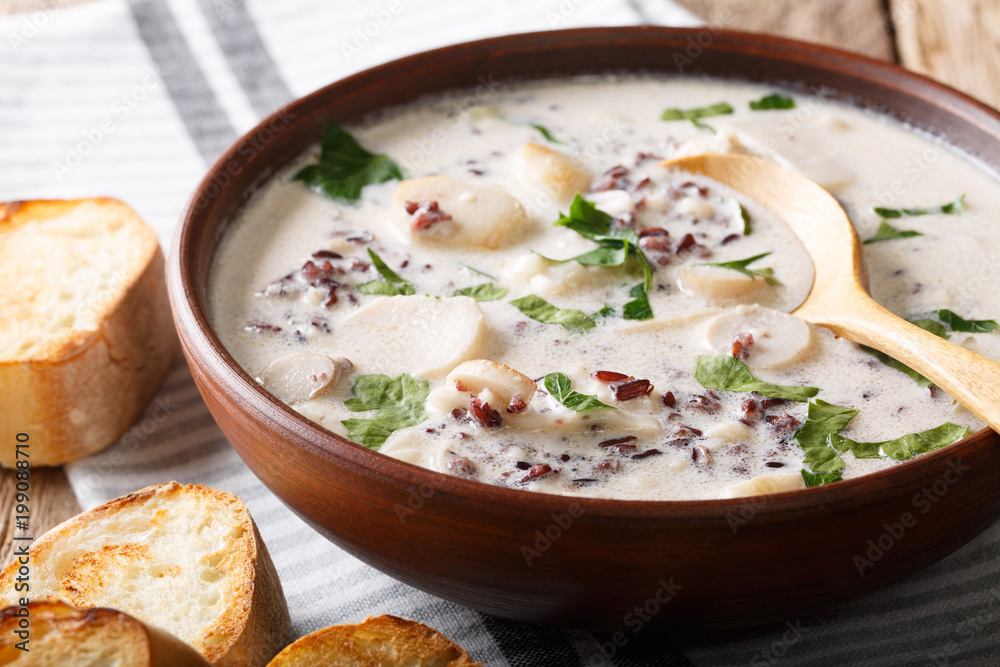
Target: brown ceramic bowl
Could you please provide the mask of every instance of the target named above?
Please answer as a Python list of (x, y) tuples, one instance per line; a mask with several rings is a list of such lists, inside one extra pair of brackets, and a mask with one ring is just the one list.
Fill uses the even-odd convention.
[(452, 46), (395, 61), (344, 79), (295, 102), (260, 124), (219, 158), (195, 192), (170, 258), (169, 280), (176, 323), (197, 384), (214, 417), (240, 456), (269, 489), (319, 532), (360, 559), (402, 581), (449, 600), (509, 618), (594, 630), (679, 626), (716, 630), (782, 620), (826, 609), (904, 577), (944, 557), (980, 533), (1000, 515), (1000, 437), (985, 429), (955, 445), (877, 474), (822, 487), (749, 499), (674, 502), (573, 499), (491, 486), (433, 472), (369, 451), (308, 421), (264, 391), (223, 348), (206, 319), (206, 285), (218, 243), (253, 191), (320, 137), (327, 119), (353, 122), (373, 111), (438, 91), (478, 87), (502, 80), (559, 76), (595, 71), (648, 70), (784, 83), (877, 109), (937, 133), (992, 166), (1000, 168), (1000, 114), (959, 93), (891, 65), (829, 48), (764, 36), (704, 29), (612, 28), (517, 35)]

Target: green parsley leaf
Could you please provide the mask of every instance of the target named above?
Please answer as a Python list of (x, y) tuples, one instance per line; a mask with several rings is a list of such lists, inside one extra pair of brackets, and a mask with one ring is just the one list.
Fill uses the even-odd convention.
[(344, 402), (352, 412), (378, 410), (377, 417), (367, 419), (353, 418), (341, 421), (347, 428), (351, 439), (376, 451), (392, 432), (421, 423), (428, 418), (424, 405), (429, 393), (429, 384), (425, 381), (416, 381), (410, 376), (404, 373), (395, 378), (384, 375), (361, 375), (355, 381), (352, 388), (353, 397)]
[(891, 458), (897, 460), (907, 460), (919, 454), (931, 452), (956, 442), (968, 434), (969, 428), (947, 422), (940, 426), (923, 432), (908, 434), (892, 440), (870, 443), (861, 443), (836, 435), (831, 435), (831, 445), (840, 452), (851, 450), (857, 458)]
[(555, 226), (564, 226), (576, 232), (585, 238), (599, 244), (597, 249), (566, 260), (548, 260), (552, 261), (575, 261), (583, 265), (604, 266), (622, 266), (630, 256), (637, 260), (643, 272), (645, 288), (649, 289), (652, 284), (653, 268), (639, 246), (638, 232), (627, 228), (613, 228), (611, 216), (584, 199), (578, 193), (571, 204), (568, 215), (561, 213), (559, 219), (555, 222)]
[(734, 112), (733, 108), (727, 103), (722, 102), (710, 106), (685, 110), (674, 108), (668, 109), (663, 112), (660, 120), (667, 121), (688, 120), (697, 127), (708, 129), (714, 129), (709, 126), (699, 121), (702, 118), (720, 115), (728, 115)]
[(934, 383), (916, 371), (882, 352), (866, 346), (860, 346), (863, 351), (877, 358), (884, 364), (899, 371), (904, 373), (910, 377), (922, 387), (928, 387), (934, 384)]
[(402, 169), (386, 155), (375, 155), (364, 149), (351, 134), (334, 121), (329, 121), (322, 140), (319, 163), (307, 166), (296, 173), (293, 180), (303, 181), (311, 190), (335, 199), (358, 200), (365, 185), (405, 178)]
[(745, 237), (751, 233), (751, 218), (749, 214), (746, 210), (741, 204), (737, 202), (741, 218), (743, 222), (743, 229), (742, 233)]
[(950, 340), (950, 335), (946, 326), (934, 320), (921, 318), (908, 320), (913, 324), (933, 334), (946, 340)]
[(934, 314), (946, 325), (953, 331), (975, 333), (986, 333), (991, 332), (997, 329), (998, 323), (994, 320), (967, 320), (962, 318), (953, 312), (947, 309), (934, 310)]
[(481, 275), (495, 281), (498, 279), (493, 275), (483, 271), (466, 264), (458, 263), (462, 266), (468, 269), (473, 272)]
[(504, 297), (508, 292), (507, 288), (495, 288), (492, 283), (485, 283), (479, 285), (455, 290), (452, 296), (467, 296), (473, 298), (479, 302), (498, 300)]
[(531, 127), (541, 133), (546, 140), (552, 143), (563, 144), (566, 142), (561, 141), (554, 136), (546, 127), (539, 124), (529, 124)]
[(398, 286), (388, 281), (379, 279), (360, 284), (356, 286), (357, 291), (363, 294), (392, 296), (403, 295), (412, 295), (416, 293), (410, 284), (404, 284)]
[(373, 264), (381, 275), (387, 280), (395, 284), (407, 282), (397, 274), (381, 259), (379, 255), (369, 248), (367, 251)]
[[(561, 213), (559, 219), (555, 222), (555, 226), (565, 226), (591, 241), (598, 242), (609, 240), (617, 241), (622, 239), (622, 235), (614, 235), (611, 216), (577, 194), (570, 206), (569, 215)], [(621, 232), (629, 232), (636, 234), (631, 230), (617, 230)]]
[(935, 207), (915, 209), (892, 209), (877, 207), (873, 208), (876, 213), (884, 218), (895, 218), (919, 216), (933, 214), (958, 214), (964, 211), (965, 201), (965, 196), (964, 194), (953, 201), (941, 206)]
[(758, 276), (764, 279), (768, 285), (777, 286), (784, 285), (780, 281), (773, 277), (773, 268), (753, 269), (749, 269), (748, 265), (772, 254), (768, 252), (741, 260), (716, 263), (698, 263), (693, 266), (706, 266), (715, 267), (733, 270), (741, 273), (751, 278)]
[(592, 314), (591, 317), (593, 320), (599, 317), (603, 318), (615, 316), (615, 308), (609, 304), (605, 303), (604, 307), (600, 310)]
[(801, 473), (806, 486), (811, 487), (842, 481), (842, 473), (838, 472), (832, 472), (815, 474), (803, 469)]
[(581, 311), (569, 309), (561, 309), (549, 303), (537, 295), (529, 295), (509, 302), (528, 317), (537, 321), (550, 324), (559, 324), (569, 330), (581, 329), (586, 330), (593, 329), (596, 325), (590, 317)]
[(751, 101), (749, 105), (751, 110), (758, 111), (763, 110), (786, 109), (795, 108), (796, 104), (793, 98), (782, 95), (778, 93), (774, 93), (764, 97), (758, 101)]
[[(888, 366), (906, 374), (921, 386), (928, 387), (934, 384), (933, 382), (908, 366), (886, 354), (873, 348), (861, 345), (860, 348), (865, 352), (875, 357)], [(933, 320), (921, 319), (912, 321), (912, 323), (934, 334), (946, 339), (950, 338), (943, 326)]]
[(809, 402), (807, 419), (794, 436), (804, 454), (804, 461), (812, 471), (822, 473), (831, 473), (844, 467), (843, 461), (829, 445), (829, 436), (836, 434), (843, 430), (852, 418), (858, 414), (858, 410), (834, 405), (820, 399)]
[(623, 310), (623, 318), (627, 320), (648, 320), (653, 318), (653, 313), (648, 299), (648, 295), (644, 283), (639, 283), (630, 290), (629, 295), (635, 299), (625, 304)]
[(913, 230), (900, 230), (883, 220), (880, 224), (874, 236), (864, 241), (863, 244), (868, 245), (878, 242), (903, 238), (908, 238), (922, 236), (921, 232)]
[(696, 379), (706, 388), (738, 392), (757, 392), (767, 397), (801, 402), (805, 402), (819, 392), (819, 388), (806, 386), (782, 386), (763, 382), (754, 377), (747, 366), (738, 358), (727, 356), (699, 356), (696, 371)]
[(414, 287), (389, 268), (385, 263), (374, 251), (369, 248), (368, 252), (373, 264), (384, 279), (374, 280), (358, 285), (355, 289), (364, 294), (373, 294), (393, 296), (398, 295), (412, 295), (416, 293)]
[(544, 379), (544, 387), (549, 394), (565, 407), (577, 412), (595, 409), (616, 409), (615, 407), (603, 403), (594, 396), (582, 394), (571, 389), (571, 381), (566, 375), (560, 372), (547, 374)]
[(562, 263), (574, 261), (582, 265), (591, 266), (601, 266), (605, 267), (620, 266), (627, 260), (629, 248), (627, 244), (623, 244), (617, 247), (611, 246), (601, 246), (593, 250), (574, 257), (563, 260), (556, 260), (548, 257), (542, 256), (545, 260), (555, 263)]

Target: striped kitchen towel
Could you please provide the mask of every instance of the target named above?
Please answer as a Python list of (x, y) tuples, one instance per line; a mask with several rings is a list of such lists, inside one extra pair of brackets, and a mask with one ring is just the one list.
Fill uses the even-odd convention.
[[(0, 25), (0, 200), (111, 195), (127, 201), (155, 227), (166, 248), (184, 204), (209, 163), (232, 141), (277, 107), (336, 79), (396, 57), (450, 43), (512, 32), (594, 25), (660, 24), (697, 25), (697, 19), (669, 0), (507, 0), (485, 3), (450, 0), (283, 0), (102, 0), (82, 6), (6, 17)], [(126, 435), (107, 451), (66, 468), (82, 506), (91, 507), (146, 485), (171, 479), (204, 484), (236, 493), (247, 501), (280, 573), (296, 630), (302, 634), (333, 623), (358, 621), (370, 614), (391, 613), (420, 620), (442, 630), (489, 666), (808, 664), (953, 664), (967, 659), (986, 664), (1000, 651), (1000, 527), (996, 526), (950, 558), (908, 580), (832, 612), (759, 629), (713, 637), (632, 637), (621, 647), (611, 637), (524, 624), (484, 615), (403, 585), (343, 553), (295, 517), (246, 468), (219, 432), (194, 386), (186, 364), (179, 358), (155, 400)]]

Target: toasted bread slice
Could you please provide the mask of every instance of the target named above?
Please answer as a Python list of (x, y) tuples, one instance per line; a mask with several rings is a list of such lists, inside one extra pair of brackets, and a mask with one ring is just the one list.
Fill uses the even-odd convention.
[[(245, 505), (237, 496), (197, 485), (182, 485), (174, 482), (151, 486), (81, 514), (50, 530), (32, 544), (28, 561), (31, 599), (63, 600), (78, 607), (112, 607), (161, 628), (193, 646), (215, 666), (263, 666), (293, 637), (287, 605), (274, 566)], [(16, 560), (0, 572), (0, 606), (16, 605), (21, 594), (15, 588), (20, 563)]]
[(190, 646), (161, 629), (146, 624), (120, 611), (105, 608), (79, 609), (61, 602), (30, 602), (26, 607), (8, 607), (0, 611), (0, 665), (16, 665), (20, 667), (51, 667), (57, 665), (71, 665), (79, 667), (209, 667), (210, 663)]
[(269, 667), (482, 667), (481, 663), (476, 662), (460, 647), (436, 630), (418, 622), (389, 615), (368, 618), (364, 623), (329, 626), (303, 637), (287, 647), (270, 662)]
[[(79, 459), (111, 444), (127, 429), (150, 400), (175, 358), (178, 346), (165, 286), (164, 259), (154, 231), (126, 205), (113, 199), (0, 203), (0, 404), (0, 441), (13, 442), (18, 433), (26, 434), (30, 447), (24, 450), (33, 465), (55, 465)], [(0, 467), (14, 467), (16, 449), (12, 446), (0, 448)]]

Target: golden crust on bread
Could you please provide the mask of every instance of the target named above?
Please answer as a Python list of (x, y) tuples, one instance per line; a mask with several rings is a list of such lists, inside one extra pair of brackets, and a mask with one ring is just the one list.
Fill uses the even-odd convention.
[[(183, 485), (172, 482), (141, 489), (74, 517), (34, 541), (30, 556), (32, 599), (63, 600), (79, 607), (113, 607), (170, 632), (193, 647), (215, 666), (263, 666), (293, 637), (286, 603), (276, 571), (247, 508), (237, 496), (198, 485)], [(18, 563), (14, 561), (0, 572), (0, 605), (16, 604), (19, 594), (15, 589)]]
[[(12, 443), (19, 432), (29, 436), (31, 465), (56, 465), (82, 458), (107, 446), (123, 434), (150, 400), (176, 356), (178, 344), (171, 317), (165, 282), (164, 259), (154, 232), (126, 205), (111, 198), (79, 200), (11, 202), (0, 204), (0, 399), (5, 405), (0, 414), (0, 439)], [(0, 467), (14, 467), (14, 447), (0, 448)]]
[(76, 667), (105, 667), (112, 664), (118, 667), (209, 667), (210, 663), (190, 646), (161, 629), (146, 624), (122, 612), (107, 608), (80, 609), (59, 601), (34, 601), (25, 608), (14, 606), (0, 610), (0, 666), (11, 664), (21, 667), (50, 667), (56, 665), (72, 665)]
[[(138, 280), (159, 249), (155, 232), (138, 218), (131, 208), (119, 201), (107, 198), (76, 200), (44, 200), (0, 203), (0, 283), (5, 287), (0, 302), (0, 359), (7, 361), (57, 360), (74, 354), (96, 330), (101, 314), (115, 310)], [(88, 300), (85, 304), (74, 303), (79, 297)], [(118, 263), (114, 266), (105, 265), (113, 260)]]
[(436, 630), (418, 622), (390, 615), (369, 618), (362, 623), (330, 626), (303, 637), (287, 647), (271, 661), (268, 667), (482, 667), (481, 663), (475, 662), (463, 649)]

